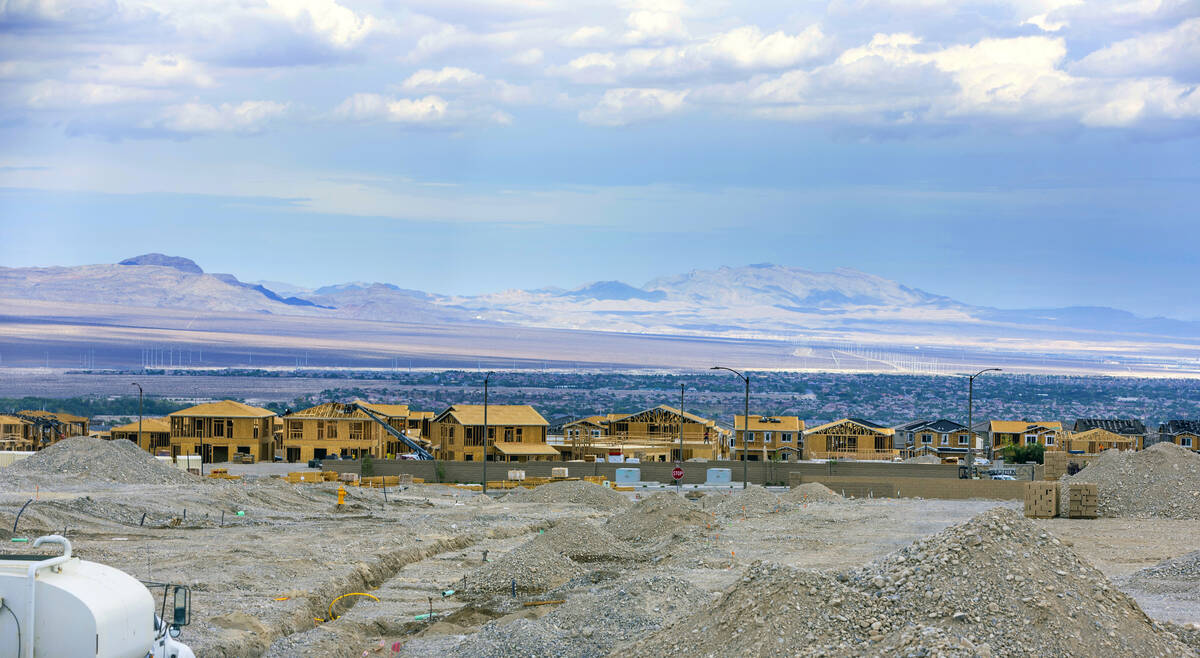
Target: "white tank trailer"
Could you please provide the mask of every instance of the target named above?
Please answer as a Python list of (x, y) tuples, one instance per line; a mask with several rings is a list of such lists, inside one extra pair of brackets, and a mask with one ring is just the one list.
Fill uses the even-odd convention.
[[(105, 658), (194, 658), (194, 653), (185, 645), (177, 641), (181, 627), (189, 622), (190, 589), (182, 586), (153, 583), (147, 585), (118, 569), (72, 557), (70, 541), (58, 535), (38, 537), (31, 545), (35, 548), (48, 544), (60, 545), (64, 550), (60, 556), (34, 555), (0, 555), (0, 658), (71, 658), (82, 656)], [(147, 586), (163, 589), (163, 614), (157, 614), (154, 596)]]

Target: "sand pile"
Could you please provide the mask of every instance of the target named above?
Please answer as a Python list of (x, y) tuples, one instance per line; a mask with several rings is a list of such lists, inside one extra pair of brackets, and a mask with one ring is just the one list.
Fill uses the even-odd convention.
[(679, 531), (690, 527), (705, 526), (713, 521), (713, 516), (702, 510), (696, 505), (674, 492), (659, 492), (636, 503), (628, 509), (609, 518), (605, 528), (617, 538), (637, 544), (669, 538)]
[(520, 488), (505, 496), (504, 501), (508, 503), (568, 503), (582, 505), (596, 510), (607, 511), (618, 510), (628, 507), (630, 503), (623, 495), (605, 487), (581, 480), (554, 482), (529, 489)]
[(584, 520), (566, 519), (532, 540), (542, 544), (578, 563), (606, 562), (630, 560), (636, 556), (632, 547), (614, 536), (603, 528)]
[(728, 518), (739, 517), (756, 517), (775, 512), (780, 509), (781, 503), (780, 497), (759, 485), (751, 485), (744, 489), (738, 489), (730, 493), (716, 493), (707, 496), (700, 502), (703, 508), (719, 516)]
[(1189, 519), (1200, 519), (1200, 455), (1170, 443), (1158, 443), (1143, 451), (1107, 451), (1074, 476), (1064, 476), (1063, 483), (1094, 483), (1098, 485), (1098, 512), (1100, 517), (1147, 517)]
[(199, 478), (156, 459), (131, 442), (123, 440), (108, 441), (87, 437), (73, 437), (59, 442), (4, 469), (5, 479), (18, 478), (44, 479), (48, 476), (70, 477), (135, 484), (169, 484), (196, 483)]
[(1200, 549), (1162, 562), (1156, 565), (1139, 570), (1130, 576), (1126, 583), (1127, 587), (1149, 593), (1179, 595), (1183, 598), (1200, 600)]
[(789, 503), (838, 502), (846, 500), (842, 496), (820, 483), (813, 482), (803, 484), (792, 488), (781, 496), (782, 501)]
[(469, 600), (511, 594), (514, 580), (517, 595), (542, 592), (554, 588), (583, 573), (582, 569), (567, 557), (554, 549), (549, 543), (535, 539), (521, 545), (493, 561), (480, 566), (467, 575), (457, 588), (462, 597)]
[(721, 599), (633, 646), (632, 655), (668, 654), (789, 656), (794, 655), (1127, 655), (1194, 656), (1179, 640), (1157, 628), (1131, 599), (1059, 541), (1009, 509), (993, 509), (968, 522), (942, 531), (868, 566), (836, 576), (756, 563)]

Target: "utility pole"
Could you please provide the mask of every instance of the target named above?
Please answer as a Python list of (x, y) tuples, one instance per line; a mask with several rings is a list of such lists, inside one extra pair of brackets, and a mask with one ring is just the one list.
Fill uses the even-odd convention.
[(487, 491), (487, 479), (486, 475), (488, 456), (489, 439), (488, 434), (488, 391), (489, 381), (494, 372), (490, 371), (486, 375), (484, 381), (483, 427), (483, 463), (482, 490), (485, 495)]
[[(730, 368), (721, 366), (713, 366), (710, 370), (726, 370), (736, 375), (744, 381), (745, 385), (745, 396), (742, 455), (743, 467), (743, 487), (745, 490), (748, 486), (747, 443), (749, 435), (748, 430), (749, 417), (748, 408), (750, 385), (750, 380), (748, 376)], [(736, 447), (736, 422), (735, 425), (735, 437), (734, 444)]]
[[(679, 456), (678, 463), (682, 465), (684, 461), (684, 402), (685, 384), (681, 383), (680, 388), (679, 429)], [(677, 484), (680, 493), (682, 489), (682, 479)]]
[[(969, 478), (973, 473), (975, 441), (976, 438), (973, 426), (973, 382), (975, 378), (987, 372), (1001, 372), (1001, 368), (987, 368), (969, 376), (968, 405), (968, 431), (970, 438), (970, 445), (968, 446), (967, 461), (967, 472)], [(989, 444), (989, 456), (991, 446)]]
[(138, 442), (139, 448), (143, 446), (142, 422), (143, 420), (143, 390), (140, 384), (135, 382), (131, 384), (139, 389), (138, 435)]

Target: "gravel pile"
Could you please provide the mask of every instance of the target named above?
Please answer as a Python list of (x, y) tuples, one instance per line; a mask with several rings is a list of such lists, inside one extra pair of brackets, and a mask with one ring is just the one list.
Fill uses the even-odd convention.
[(1185, 598), (1200, 599), (1200, 549), (1162, 562), (1156, 565), (1139, 570), (1130, 576), (1126, 583), (1126, 587), (1154, 594), (1171, 594), (1180, 595)]
[(605, 527), (614, 537), (637, 544), (658, 541), (669, 538), (682, 529), (690, 527), (705, 526), (713, 521), (713, 516), (702, 510), (696, 505), (674, 492), (659, 492), (639, 501), (625, 511), (610, 517)]
[(968, 522), (942, 531), (866, 567), (836, 575), (755, 563), (721, 599), (634, 645), (628, 655), (643, 656), (681, 653), (702, 656), (741, 655), (770, 656), (818, 655), (831, 656), (884, 655), (926, 656), (1057, 655), (1128, 655), (1191, 656), (1195, 653), (1151, 622), (1135, 602), (1056, 539), (1008, 509), (993, 509)]
[(493, 561), (480, 566), (465, 576), (465, 581), (456, 588), (464, 599), (471, 600), (483, 599), (496, 595), (511, 595), (514, 580), (517, 595), (543, 592), (558, 586), (573, 578), (582, 574), (583, 570), (567, 557), (552, 548), (549, 542), (539, 541), (540, 537), (525, 543)]
[(542, 544), (578, 563), (606, 562), (630, 560), (636, 556), (633, 548), (613, 535), (603, 528), (583, 520), (567, 519), (537, 537), (533, 541)]
[(800, 485), (792, 488), (781, 496), (782, 501), (790, 503), (835, 502), (845, 501), (844, 497), (820, 483), (813, 482)]
[(538, 656), (553, 658), (568, 656), (607, 656), (617, 647), (661, 628), (664, 621), (694, 610), (697, 602), (708, 599), (708, 594), (684, 580), (666, 575), (639, 575), (590, 587), (561, 596), (556, 592), (547, 595), (567, 600), (542, 619), (489, 624), (454, 648), (450, 655), (463, 657)]
[(756, 517), (779, 511), (781, 504), (780, 497), (759, 485), (751, 485), (744, 489), (738, 489), (731, 493), (723, 493), (708, 495), (701, 502), (702, 507), (719, 516), (728, 518), (739, 517)]
[(929, 454), (906, 459), (901, 463), (914, 464), (942, 464), (941, 459), (935, 455), (927, 455)]
[(2, 470), (6, 478), (44, 479), (48, 476), (61, 476), (135, 484), (169, 484), (196, 483), (199, 478), (159, 461), (129, 441), (121, 440), (109, 441), (86, 437), (74, 437), (59, 442)]
[(1098, 514), (1102, 517), (1116, 517), (1200, 519), (1200, 455), (1170, 443), (1158, 443), (1143, 451), (1106, 451), (1074, 476), (1064, 476), (1063, 483), (1094, 483), (1098, 485)]
[(601, 511), (611, 511), (623, 509), (630, 505), (629, 501), (621, 494), (605, 487), (581, 480), (554, 482), (529, 489), (519, 488), (503, 498), (506, 503), (566, 503), (577, 504)]

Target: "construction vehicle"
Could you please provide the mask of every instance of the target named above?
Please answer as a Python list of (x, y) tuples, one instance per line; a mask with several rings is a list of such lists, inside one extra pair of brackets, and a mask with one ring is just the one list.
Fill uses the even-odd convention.
[(375, 422), (383, 427), (384, 430), (399, 440), (411, 450), (418, 460), (433, 460), (433, 455), (416, 441), (387, 423), (385, 419), (365, 405), (356, 403), (350, 403), (345, 405), (347, 412), (351, 412), (357, 409), (364, 413)]
[[(194, 658), (194, 652), (178, 640), (182, 627), (190, 622), (190, 589), (184, 586), (160, 583), (144, 583), (115, 568), (73, 557), (70, 541), (58, 534), (39, 537), (31, 543), (34, 549), (48, 543), (63, 547), (62, 555), (0, 555), (0, 658), (41, 658), (85, 656), (104, 658)], [(155, 597), (147, 587), (162, 588), (162, 608), (156, 613)]]

